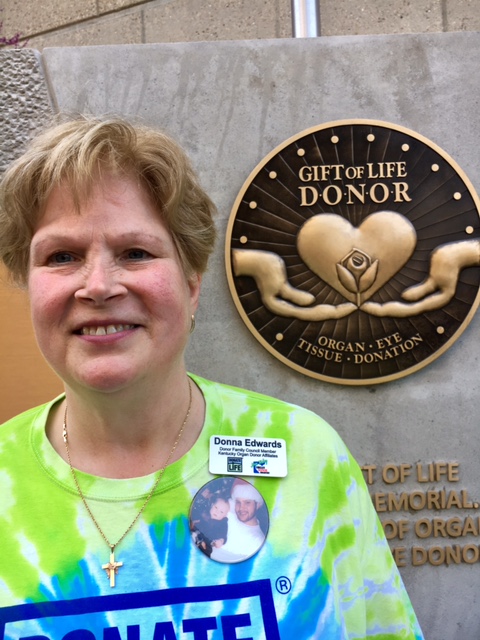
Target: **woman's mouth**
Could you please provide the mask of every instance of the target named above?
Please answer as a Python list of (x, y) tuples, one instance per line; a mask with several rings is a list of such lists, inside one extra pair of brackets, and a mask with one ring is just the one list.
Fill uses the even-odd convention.
[(123, 331), (134, 329), (137, 325), (127, 324), (109, 324), (111, 325), (93, 326), (86, 326), (81, 328), (78, 333), (82, 335), (97, 336), (109, 335), (117, 333)]

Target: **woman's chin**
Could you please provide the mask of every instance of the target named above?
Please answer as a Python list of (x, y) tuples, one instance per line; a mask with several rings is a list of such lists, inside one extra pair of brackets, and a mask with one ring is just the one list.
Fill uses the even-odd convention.
[(112, 393), (124, 391), (135, 384), (137, 378), (132, 371), (123, 371), (110, 369), (106, 371), (96, 371), (93, 373), (88, 373), (84, 372), (80, 375), (74, 376), (73, 380), (68, 382), (69, 386), (74, 389), (76, 388), (104, 393)]

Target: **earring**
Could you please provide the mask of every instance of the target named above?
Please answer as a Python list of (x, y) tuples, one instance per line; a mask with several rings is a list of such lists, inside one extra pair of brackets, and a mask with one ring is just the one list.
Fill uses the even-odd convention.
[(193, 334), (193, 332), (195, 328), (195, 315), (192, 314), (191, 319), (190, 335), (192, 332)]

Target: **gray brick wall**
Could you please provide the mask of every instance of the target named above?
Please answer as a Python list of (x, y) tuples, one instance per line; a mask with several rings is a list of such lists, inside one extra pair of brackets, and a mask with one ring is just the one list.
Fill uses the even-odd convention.
[[(18, 31), (28, 40), (28, 45), (39, 50), (51, 46), (69, 46), (193, 41), (280, 38), (291, 38), (291, 0), (80, 0), (0, 0), (0, 18), (3, 22), (3, 35), (9, 36)], [(344, 35), (441, 32), (465, 30), (472, 31), (480, 30), (480, 0), (397, 0), (393, 3), (382, 0), (320, 0), (320, 14), (322, 35)]]

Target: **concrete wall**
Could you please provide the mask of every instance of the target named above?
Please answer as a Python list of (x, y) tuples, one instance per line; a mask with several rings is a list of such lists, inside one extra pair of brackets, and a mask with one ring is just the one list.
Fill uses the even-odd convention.
[[(245, 39), (286, 38), (291, 37), (291, 0), (218, 0), (207, 2), (203, 0), (61, 0), (1, 0), (0, 5), (5, 36), (20, 32), (24, 38), (28, 38), (29, 46), (41, 50), (45, 47), (108, 44), (127, 44)], [(397, 0), (392, 3), (382, 0), (320, 0), (321, 35), (387, 34), (425, 32), (442, 32), (480, 29), (480, 0)]]
[[(411, 477), (399, 487), (377, 482), (372, 491), (422, 491), (428, 489), (465, 490), (473, 506), (462, 509), (384, 514), (396, 520), (441, 517), (479, 518), (478, 429), (480, 386), (478, 375), (480, 318), (478, 314), (450, 350), (430, 365), (409, 377), (382, 385), (353, 388), (314, 380), (289, 369), (266, 352), (249, 333), (235, 309), (226, 284), (223, 242), (229, 212), (246, 177), (262, 158), (285, 139), (311, 126), (342, 118), (365, 118), (389, 121), (410, 128), (434, 141), (455, 159), (478, 191), (480, 186), (477, 133), (480, 129), (478, 102), (480, 82), (480, 33), (435, 33), (431, 34), (333, 37), (303, 40), (269, 40), (46, 49), (41, 56), (29, 50), (0, 52), (0, 163), (17, 153), (28, 136), (49, 117), (52, 109), (98, 113), (116, 111), (168, 129), (187, 149), (204, 185), (218, 205), (220, 240), (204, 283), (203, 296), (188, 354), (188, 368), (208, 377), (264, 392), (312, 408), (336, 427), (360, 463), (410, 465), (440, 461), (458, 464), (459, 481), (433, 480), (425, 486)], [(401, 570), (428, 640), (479, 640), (478, 587), (479, 561), (415, 566), (409, 563)], [(480, 535), (417, 540), (411, 528), (407, 538), (391, 540), (392, 546), (419, 544), (426, 548), (448, 544), (471, 545), (478, 550)], [(6, 302), (0, 331), (7, 339), (2, 350), (17, 354), (16, 343), (23, 335), (22, 325), (11, 322), (12, 309)], [(26, 401), (34, 368), (21, 362), (16, 383)], [(0, 368), (3, 377), (11, 377), (10, 365)]]

